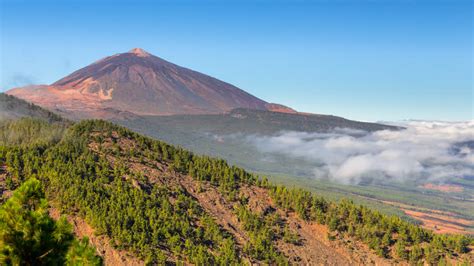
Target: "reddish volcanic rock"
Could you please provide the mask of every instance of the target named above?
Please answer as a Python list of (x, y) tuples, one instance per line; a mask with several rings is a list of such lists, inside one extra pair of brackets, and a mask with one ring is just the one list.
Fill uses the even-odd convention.
[(268, 111), (284, 113), (289, 113), (294, 114), (298, 113), (297, 111), (291, 108), (284, 105), (273, 103), (267, 103), (265, 106)]
[[(125, 112), (142, 115), (208, 114), (224, 113), (236, 108), (245, 108), (263, 110), (267, 110), (267, 103), (230, 84), (192, 70), (178, 66), (153, 55), (139, 48), (135, 48), (128, 52), (106, 57), (61, 79), (50, 85), (32, 86), (12, 89), (7, 93), (37, 104), (49, 109), (61, 111), (74, 117), (107, 117), (110, 111), (115, 116), (121, 112)], [(281, 110), (293, 110), (285, 107), (275, 108), (273, 103), (270, 109)]]

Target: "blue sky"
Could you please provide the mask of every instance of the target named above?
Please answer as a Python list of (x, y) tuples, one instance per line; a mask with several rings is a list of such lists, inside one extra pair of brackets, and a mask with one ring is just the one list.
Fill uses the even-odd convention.
[(12, 87), (30, 84), (49, 84), (74, 71), (106, 56), (140, 47), (151, 53), (175, 63), (210, 75), (233, 84), (267, 101), (281, 103), (308, 112), (331, 114), (369, 121), (411, 119), (460, 120), (473, 119), (473, 6), (470, 0), (318, 0), (272, 1), (268, 0), (240, 1), (43, 1), (0, 0), (0, 90), (4, 91)]

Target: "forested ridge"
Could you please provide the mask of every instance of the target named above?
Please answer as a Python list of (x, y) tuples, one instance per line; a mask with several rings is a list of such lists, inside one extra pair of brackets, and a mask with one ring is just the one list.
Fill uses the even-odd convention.
[[(328, 201), (304, 190), (272, 185), (267, 180), (218, 159), (193, 154), (185, 150), (141, 135), (126, 129), (101, 120), (82, 121), (67, 128), (42, 121), (23, 119), (0, 127), (2, 136), (18, 136), (11, 132), (25, 132), (25, 138), (4, 138), (0, 148), (0, 162), (5, 169), (5, 187), (12, 190), (31, 178), (39, 179), (47, 199), (64, 213), (83, 217), (95, 230), (96, 234), (108, 235), (115, 248), (128, 250), (147, 263), (155, 264), (187, 262), (200, 265), (218, 264), (229, 265), (256, 262), (275, 264), (299, 264), (297, 258), (289, 257), (281, 248), (282, 244), (298, 247), (304, 244), (296, 229), (289, 226), (289, 218), (284, 213), (296, 213), (299, 218), (309, 223), (323, 224), (329, 228), (328, 238), (332, 240), (349, 239), (362, 242), (380, 257), (398, 262), (440, 264), (455, 262), (469, 264), (473, 259), (469, 247), (474, 241), (471, 237), (459, 235), (438, 235), (394, 216), (387, 216), (346, 200), (338, 202)], [(196, 196), (211, 190), (218, 192), (229, 207), (238, 222), (236, 231), (243, 230), (244, 244), (199, 202)], [(261, 211), (255, 211), (249, 191), (267, 193), (271, 203)], [(192, 191), (182, 182), (189, 175), (198, 189)], [(33, 134), (24, 128), (41, 128), (41, 134)]]
[(68, 121), (59, 115), (43, 108), (39, 106), (21, 99), (14, 96), (3, 93), (0, 93), (0, 119), (15, 119), (28, 117), (50, 122), (53, 123), (68, 123)]

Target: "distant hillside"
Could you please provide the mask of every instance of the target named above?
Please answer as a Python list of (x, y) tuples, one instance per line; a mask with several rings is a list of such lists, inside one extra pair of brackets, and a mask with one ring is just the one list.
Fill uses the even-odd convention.
[(165, 126), (171, 128), (176, 128), (182, 130), (206, 132), (218, 134), (229, 134), (242, 133), (268, 135), (284, 131), (318, 132), (321, 133), (330, 132), (336, 129), (349, 129), (366, 131), (370, 132), (380, 130), (398, 130), (403, 128), (380, 124), (355, 121), (336, 116), (328, 115), (285, 113), (260, 110), (244, 109), (240, 108), (233, 110), (227, 114), (211, 115), (187, 115), (165, 116), (142, 116), (135, 119), (129, 119), (125, 121), (115, 121), (129, 125), (133, 125), (131, 128), (142, 126), (151, 128), (156, 127), (156, 128)]
[(12, 119), (16, 119), (24, 117), (34, 118), (51, 122), (64, 122), (65, 120), (60, 116), (54, 113), (36, 105), (25, 101), (16, 97), (4, 93), (0, 93), (0, 120)]
[(398, 130), (402, 128), (373, 123), (358, 122), (334, 116), (324, 115), (300, 114), (280, 113), (267, 111), (243, 109), (235, 109), (228, 114), (214, 115), (187, 115), (165, 116), (144, 116), (133, 119), (117, 119), (112, 121), (136, 131), (170, 143), (184, 147), (194, 152), (223, 158), (232, 163), (253, 171), (300, 177), (313, 177), (315, 163), (302, 160), (297, 160), (283, 156), (277, 157), (272, 157), (272, 160), (268, 160), (268, 155), (264, 154), (248, 142), (247, 138), (256, 135), (269, 136), (284, 131), (296, 131), (328, 133), (338, 129), (348, 129), (353, 130), (355, 134), (360, 134), (359, 129), (363, 132), (381, 130)]
[(53, 213), (64, 212), (73, 223), (76, 234), (89, 236), (107, 264), (115, 265), (172, 264), (220, 265), (255, 264), (347, 265), (429, 263), (472, 261), (471, 237), (438, 235), (402, 220), (398, 217), (384, 215), (346, 200), (336, 203), (302, 190), (271, 185), (268, 181), (237, 167), (231, 166), (222, 160), (196, 155), (185, 150), (143, 136), (108, 122), (95, 120), (77, 123), (69, 128), (61, 141), (39, 146), (33, 145), (20, 149), (14, 146), (0, 148), (1, 180), (8, 180), (9, 187), (14, 188), (32, 177), (37, 177), (43, 184), (47, 197), (54, 209)]

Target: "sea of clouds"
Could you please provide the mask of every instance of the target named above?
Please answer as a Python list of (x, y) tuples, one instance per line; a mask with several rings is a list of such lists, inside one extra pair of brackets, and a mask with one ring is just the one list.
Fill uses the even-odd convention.
[(474, 178), (474, 120), (463, 122), (410, 121), (396, 124), (407, 128), (399, 131), (384, 130), (371, 133), (367, 132), (347, 129), (337, 129), (330, 133), (282, 132), (272, 136), (247, 136), (246, 141), (263, 153), (283, 155), (308, 161), (315, 163), (314, 174), (315, 178), (326, 178), (345, 183), (358, 183), (362, 181), (387, 180), (401, 181), (422, 179), (427, 182), (444, 182), (454, 177)]

